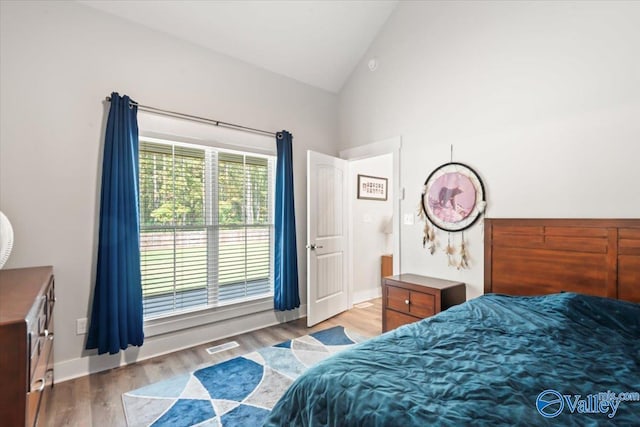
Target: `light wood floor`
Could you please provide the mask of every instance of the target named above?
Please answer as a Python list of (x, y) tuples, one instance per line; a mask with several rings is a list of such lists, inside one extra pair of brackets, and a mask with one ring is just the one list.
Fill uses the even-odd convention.
[[(126, 426), (121, 397), (122, 393), (177, 375), (182, 374), (272, 345), (330, 327), (340, 325), (366, 336), (373, 336), (381, 334), (381, 299), (371, 300), (373, 306), (361, 309), (355, 308), (310, 328), (306, 328), (306, 318), (220, 340), (122, 367), (64, 382), (55, 385), (46, 410), (47, 421), (44, 425), (53, 427), (64, 426)], [(206, 348), (233, 340), (238, 341), (239, 347), (212, 355), (206, 353)]]

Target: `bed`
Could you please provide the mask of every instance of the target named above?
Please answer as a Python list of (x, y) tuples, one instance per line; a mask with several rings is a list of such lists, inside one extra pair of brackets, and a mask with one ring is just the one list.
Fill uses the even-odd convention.
[[(485, 295), (452, 308), (436, 316), (396, 329), (329, 358), (312, 368), (294, 382), (273, 409), (265, 425), (408, 426), (446, 425), (637, 425), (640, 415), (640, 279), (640, 220), (525, 220), (485, 219)], [(612, 392), (621, 399), (611, 399)]]

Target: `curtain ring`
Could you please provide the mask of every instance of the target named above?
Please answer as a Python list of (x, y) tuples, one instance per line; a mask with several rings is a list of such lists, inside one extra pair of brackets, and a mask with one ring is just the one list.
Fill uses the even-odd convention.
[(283, 139), (283, 135), (282, 132), (278, 132), (276, 135), (277, 139)]

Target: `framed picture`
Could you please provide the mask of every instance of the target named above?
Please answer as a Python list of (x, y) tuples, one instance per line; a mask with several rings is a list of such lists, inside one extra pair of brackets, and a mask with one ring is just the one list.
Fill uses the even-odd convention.
[(477, 173), (470, 167), (461, 163), (451, 162), (438, 167), (429, 175), (424, 185), (422, 197), (422, 207), (429, 221), (435, 226), (446, 231), (461, 231), (471, 226), (477, 220), (484, 210), (485, 204), (484, 186)]
[(358, 180), (357, 199), (375, 200), (386, 201), (387, 199), (387, 189), (388, 179), (386, 178), (376, 177), (358, 174)]

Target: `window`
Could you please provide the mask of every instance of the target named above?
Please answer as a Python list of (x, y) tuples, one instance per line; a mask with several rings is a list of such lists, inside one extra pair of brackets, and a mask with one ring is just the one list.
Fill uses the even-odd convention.
[(169, 315), (177, 312), (206, 308), (273, 295), (273, 174), (275, 158), (270, 156), (140, 138), (140, 242), (144, 319)]

